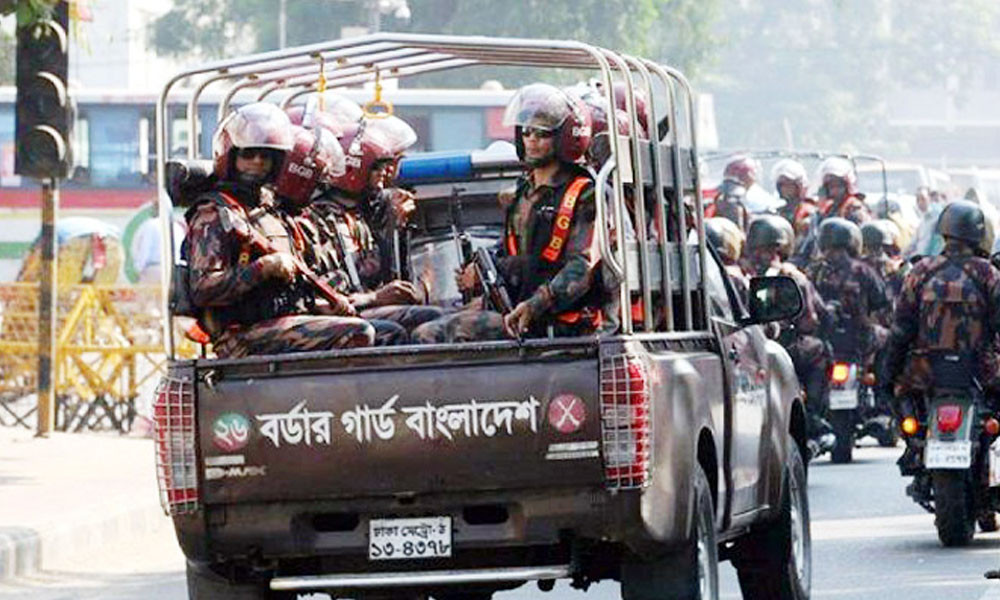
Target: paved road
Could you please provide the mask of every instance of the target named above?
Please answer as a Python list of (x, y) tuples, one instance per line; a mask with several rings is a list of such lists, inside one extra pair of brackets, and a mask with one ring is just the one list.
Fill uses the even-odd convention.
[[(857, 451), (855, 464), (840, 466), (821, 460), (812, 466), (810, 477), (814, 548), (814, 598), (844, 600), (903, 598), (910, 600), (1000, 600), (1000, 583), (987, 582), (981, 575), (987, 569), (1000, 566), (1000, 534), (978, 534), (970, 548), (944, 550), (937, 541), (932, 517), (908, 500), (902, 491), (907, 480), (899, 477), (893, 462), (900, 451), (866, 447)], [(181, 600), (186, 599), (182, 568), (183, 561), (165, 521), (163, 528), (125, 547), (109, 548), (99, 556), (83, 556), (31, 579), (0, 586), (0, 598), (46, 600)], [(618, 585), (608, 583), (592, 587), (586, 595), (562, 585), (547, 595), (530, 586), (496, 596), (503, 600), (524, 600), (530, 598), (608, 600), (618, 597)], [(740, 598), (732, 569), (723, 564), (723, 599)], [(315, 595), (307, 598), (318, 600), (327, 596)]]

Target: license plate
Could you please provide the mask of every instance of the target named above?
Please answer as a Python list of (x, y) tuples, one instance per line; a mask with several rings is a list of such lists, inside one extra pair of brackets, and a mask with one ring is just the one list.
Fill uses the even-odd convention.
[(928, 440), (925, 450), (924, 462), (927, 469), (965, 469), (971, 466), (972, 441), (959, 441), (949, 442), (938, 440)]
[(452, 524), (451, 517), (423, 517), (421, 518), (389, 519), (372, 519), (369, 524), (369, 560), (387, 560), (450, 557), (452, 553)]
[(855, 409), (858, 405), (858, 394), (856, 388), (851, 390), (830, 390), (829, 397), (830, 409), (835, 410)]

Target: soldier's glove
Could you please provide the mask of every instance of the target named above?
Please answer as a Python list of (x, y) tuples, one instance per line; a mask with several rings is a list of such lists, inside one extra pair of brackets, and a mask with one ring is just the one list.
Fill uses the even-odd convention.
[(260, 271), (264, 279), (276, 279), (283, 282), (291, 282), (294, 278), (297, 271), (292, 256), (286, 253), (279, 252), (266, 255), (260, 258), (256, 261), (260, 268)]
[(395, 280), (378, 289), (375, 293), (374, 305), (378, 306), (397, 305), (401, 304), (408, 305), (419, 303), (420, 293), (416, 286), (412, 282), (401, 280)]
[(527, 332), (535, 315), (530, 301), (523, 301), (516, 306), (513, 310), (504, 317), (504, 328), (507, 334), (511, 337), (519, 339)]

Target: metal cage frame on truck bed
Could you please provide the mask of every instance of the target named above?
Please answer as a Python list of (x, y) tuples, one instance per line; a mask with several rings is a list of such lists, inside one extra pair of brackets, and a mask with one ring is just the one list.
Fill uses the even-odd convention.
[[(694, 93), (687, 79), (676, 69), (648, 60), (580, 42), (467, 36), (381, 33), (362, 37), (320, 43), (215, 62), (177, 74), (164, 86), (156, 106), (156, 168), (164, 239), (163, 284), (169, 285), (176, 243), (170, 223), (171, 202), (166, 190), (166, 160), (170, 156), (167, 108), (172, 90), (186, 80), (194, 90), (187, 105), (188, 159), (198, 158), (199, 96), (212, 84), (229, 83), (218, 111), (222, 118), (239, 93), (257, 92), (253, 100), (276, 100), (283, 108), (306, 94), (373, 82), (382, 76), (400, 78), (472, 66), (542, 67), (596, 71), (604, 88), (607, 115), (615, 115), (615, 83), (624, 82), (626, 112), (633, 133), (641, 131), (635, 91), (645, 94), (652, 140), (631, 136), (610, 135), (610, 157), (597, 174), (595, 198), (604, 199), (611, 179), (610, 205), (597, 201), (595, 230), (602, 260), (618, 282), (620, 335), (637, 334), (632, 315), (632, 294), (642, 301), (641, 332), (656, 334), (653, 318), (654, 292), (659, 292), (664, 334), (707, 330), (708, 299), (703, 288), (706, 254), (701, 186), (699, 177)], [(646, 194), (655, 194), (651, 228), (644, 209), (631, 212), (625, 201), (627, 185), (637, 207), (647, 207)], [(626, 231), (630, 217), (634, 217), (634, 239), (613, 244), (611, 233)], [(164, 306), (165, 333), (171, 358), (175, 348), (168, 304)], [(668, 222), (672, 217), (677, 226), (671, 229)], [(699, 248), (696, 255), (691, 252), (695, 242)]]

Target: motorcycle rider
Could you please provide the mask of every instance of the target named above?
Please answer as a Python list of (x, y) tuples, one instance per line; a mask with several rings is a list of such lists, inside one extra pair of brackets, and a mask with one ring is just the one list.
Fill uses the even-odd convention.
[(835, 156), (827, 158), (820, 166), (821, 187), (819, 191), (820, 201), (820, 221), (830, 217), (841, 217), (852, 221), (859, 225), (871, 220), (871, 214), (864, 202), (864, 196), (857, 190), (857, 176), (853, 166), (850, 161), (842, 157)]
[[(497, 312), (472, 309), (449, 315), (420, 327), (414, 333), (414, 339), (427, 343), (434, 343), (530, 336), (575, 336), (592, 334), (601, 324), (602, 287), (599, 276), (599, 255), (593, 234), (595, 213), (594, 184), (589, 172), (577, 163), (583, 158), (591, 140), (591, 114), (580, 100), (563, 90), (547, 84), (536, 83), (521, 88), (506, 107), (504, 124), (515, 127), (515, 143), (518, 155), (528, 166), (527, 174), (518, 182), (514, 200), (506, 210), (503, 243), (496, 262), (498, 270), (506, 282), (514, 308), (505, 316)], [(471, 264), (459, 276), (461, 289), (476, 280)]]
[(808, 195), (808, 179), (806, 170), (801, 163), (793, 159), (786, 158), (777, 162), (772, 169), (772, 179), (775, 183), (777, 194), (786, 204), (778, 210), (778, 214), (790, 222), (793, 226), (797, 239), (803, 239), (807, 232), (813, 215), (818, 209), (817, 201)]
[[(213, 190), (198, 197), (186, 216), (189, 225), (183, 251), (189, 260), (189, 297), (200, 310), (199, 323), (211, 338), (215, 352), (219, 357), (240, 357), (252, 354), (273, 354), (372, 345), (374, 334), (372, 326), (355, 315), (345, 298), (332, 306), (316, 299), (315, 289), (299, 279), (293, 256), (296, 251), (291, 235), (273, 209), (273, 196), (265, 185), (273, 182), (292, 141), (289, 118), (278, 107), (265, 103), (253, 103), (236, 110), (219, 124), (213, 140), (214, 168), (218, 183)], [(279, 251), (267, 254), (249, 244), (243, 233), (256, 229)]]
[(746, 237), (743, 231), (734, 223), (728, 219), (720, 217), (706, 219), (704, 223), (707, 241), (716, 249), (722, 261), (723, 266), (733, 283), (742, 300), (746, 303), (750, 282), (740, 266), (740, 261)]
[(765, 215), (757, 218), (750, 225), (743, 259), (744, 269), (748, 276), (784, 275), (792, 278), (798, 285), (803, 298), (803, 310), (796, 318), (779, 322), (778, 340), (787, 350), (792, 360), (796, 373), (806, 392), (806, 405), (809, 416), (808, 429), (810, 452), (814, 456), (833, 447), (835, 440), (830, 424), (824, 418), (828, 404), (829, 384), (827, 376), (831, 358), (828, 346), (819, 335), (829, 327), (830, 315), (821, 297), (807, 277), (793, 264), (786, 262), (794, 242), (794, 235), (791, 224), (783, 218), (775, 215)]
[(862, 236), (860, 228), (849, 220), (838, 217), (830, 217), (820, 225), (819, 244), (822, 258), (808, 268), (807, 273), (819, 293), (831, 309), (837, 324), (832, 340), (835, 355), (850, 356), (867, 366), (871, 366), (875, 354), (884, 344), (886, 333), (872, 315), (888, 308), (890, 304), (882, 278), (867, 264), (860, 259), (862, 248)]
[(886, 293), (890, 303), (886, 309), (878, 313), (877, 318), (881, 325), (887, 328), (891, 325), (892, 307), (900, 291), (904, 279), (910, 268), (910, 264), (902, 259), (901, 252), (900, 231), (896, 223), (887, 219), (880, 219), (865, 224), (861, 227), (862, 241), (862, 258), (885, 282)]
[(718, 218), (724, 218), (734, 223), (744, 232), (748, 230), (751, 218), (746, 206), (747, 198), (747, 188), (742, 184), (734, 180), (726, 179), (722, 183), (712, 204), (706, 208), (705, 215), (707, 219)]
[(863, 200), (864, 196), (857, 191), (857, 176), (851, 161), (839, 156), (831, 156), (824, 160), (820, 167), (821, 186), (818, 191), (819, 199), (819, 208), (811, 220), (809, 230), (797, 253), (795, 263), (803, 267), (809, 264), (818, 257), (818, 238), (820, 226), (826, 218), (837, 217), (848, 219), (859, 225), (871, 220), (871, 214)]
[(992, 246), (983, 212), (976, 204), (966, 201), (955, 201), (944, 207), (936, 230), (944, 238), (945, 246), (942, 255), (926, 257), (915, 264), (905, 279), (897, 301), (879, 381), (885, 394), (892, 395), (897, 416), (912, 408), (934, 384), (935, 378), (940, 375), (943, 355), (958, 355), (959, 364), (951, 363), (946, 367), (952, 374), (962, 371), (975, 378), (994, 404), (1000, 383), (997, 335), (1000, 331), (1000, 273), (984, 255), (983, 248)]

